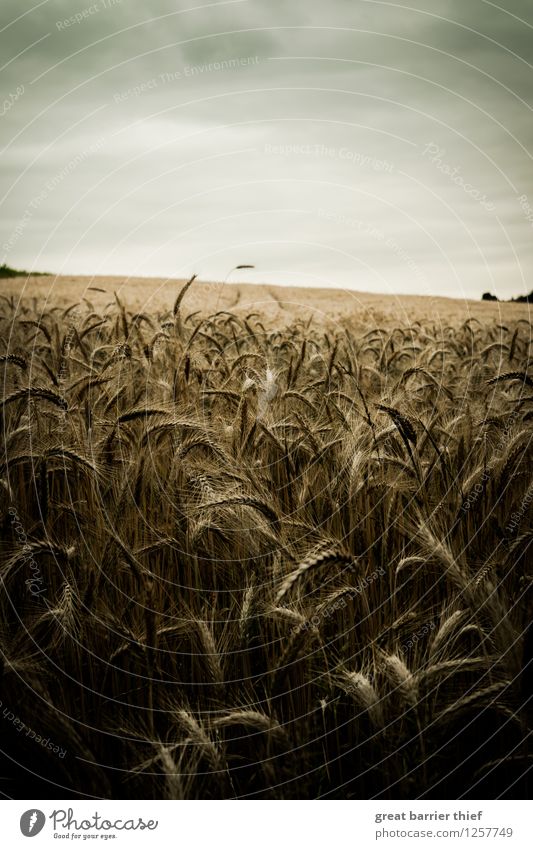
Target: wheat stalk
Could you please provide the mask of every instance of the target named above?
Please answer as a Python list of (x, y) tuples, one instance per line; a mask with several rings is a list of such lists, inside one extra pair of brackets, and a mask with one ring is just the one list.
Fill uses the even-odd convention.
[(353, 568), (354, 564), (353, 558), (348, 554), (335, 548), (326, 550), (314, 555), (303, 561), (291, 572), (286, 577), (282, 583), (276, 595), (276, 602), (278, 606), (283, 599), (295, 586), (298, 583), (312, 571), (328, 566), (340, 565), (343, 569)]

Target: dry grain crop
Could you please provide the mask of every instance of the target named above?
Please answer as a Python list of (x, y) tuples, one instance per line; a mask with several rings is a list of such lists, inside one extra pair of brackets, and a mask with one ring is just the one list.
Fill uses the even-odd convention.
[(333, 323), (293, 319), (282, 327), (262, 314), (186, 312), (191, 280), (164, 310), (135, 314), (117, 297), (100, 309), (85, 301), (67, 308), (3, 296), (1, 317), (0, 598), (0, 769), (3, 793), (14, 798), (110, 797), (115, 798), (434, 798), (527, 796), (531, 762), (531, 542), (532, 422), (531, 323), (453, 319), (449, 326), (428, 319), (359, 331), (346, 314)]

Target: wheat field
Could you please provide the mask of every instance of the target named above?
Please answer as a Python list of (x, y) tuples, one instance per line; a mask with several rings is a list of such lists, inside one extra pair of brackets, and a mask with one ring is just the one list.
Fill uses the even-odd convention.
[(382, 324), (346, 308), (334, 321), (293, 311), (283, 321), (261, 308), (205, 307), (192, 279), (165, 303), (135, 312), (124, 294), (91, 293), (76, 302), (4, 294), (1, 303), (2, 445), (0, 481), (1, 793), (13, 798), (280, 799), (349, 798), (522, 798), (531, 793), (531, 543), (533, 387), (530, 320), (525, 307), (441, 316), (389, 312)]

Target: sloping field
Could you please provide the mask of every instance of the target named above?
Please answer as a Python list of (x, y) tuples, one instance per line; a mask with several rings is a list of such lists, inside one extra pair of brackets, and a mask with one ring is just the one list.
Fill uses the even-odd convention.
[[(197, 281), (188, 293), (186, 305), (188, 312), (214, 313), (218, 310), (234, 310), (240, 314), (254, 310), (260, 313), (262, 317), (285, 323), (297, 318), (313, 314), (315, 321), (347, 319), (363, 326), (369, 322), (390, 324), (414, 321), (461, 322), (472, 316), (480, 320), (503, 319), (510, 321), (529, 317), (530, 306), (525, 304), (490, 302), (410, 295), (376, 294), (346, 290), (303, 287), (289, 287), (255, 284), (217, 283)], [(0, 280), (0, 293), (37, 299), (50, 305), (70, 305), (85, 298), (97, 309), (103, 309), (116, 292), (124, 303), (134, 311), (153, 311), (169, 309), (185, 280), (154, 278), (41, 276)]]
[(12, 798), (104, 797), (109, 798), (517, 798), (530, 796), (531, 736), (533, 425), (532, 327), (526, 306), (360, 295), (343, 292), (135, 280), (30, 279), (19, 302), (22, 280), (1, 284), (0, 608), (0, 773), (3, 793)]

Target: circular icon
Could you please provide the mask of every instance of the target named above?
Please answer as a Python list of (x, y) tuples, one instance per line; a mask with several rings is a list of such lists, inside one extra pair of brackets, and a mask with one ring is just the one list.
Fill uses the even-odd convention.
[(23, 835), (27, 837), (33, 837), (40, 833), (45, 824), (46, 818), (44, 813), (37, 809), (31, 809), (22, 814), (20, 821), (20, 828)]

